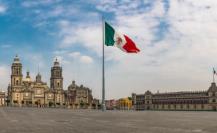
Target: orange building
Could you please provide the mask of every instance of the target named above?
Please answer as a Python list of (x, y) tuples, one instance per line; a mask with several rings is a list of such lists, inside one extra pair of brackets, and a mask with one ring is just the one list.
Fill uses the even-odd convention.
[(131, 110), (132, 108), (132, 99), (128, 97), (129, 98), (122, 98), (117, 101), (117, 109), (122, 110)]

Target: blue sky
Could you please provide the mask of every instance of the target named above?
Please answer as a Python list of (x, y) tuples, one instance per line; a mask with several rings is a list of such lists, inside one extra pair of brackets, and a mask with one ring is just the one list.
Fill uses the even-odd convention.
[(43, 78), (49, 85), (50, 69), (53, 63), (54, 58), (58, 58), (63, 66), (64, 82), (64, 90), (74, 79), (79, 84), (83, 84), (91, 88), (95, 97), (101, 98), (101, 47), (102, 43), (101, 15), (117, 30), (131, 37), (136, 43), (142, 52), (136, 55), (128, 55), (116, 48), (110, 47), (106, 47), (106, 98), (117, 98), (130, 96), (132, 92), (143, 93), (148, 89), (154, 92), (158, 91), (163, 92), (168, 91), (191, 90), (206, 90), (210, 84), (212, 67), (216, 67), (217, 61), (215, 58), (217, 55), (217, 40), (215, 35), (217, 34), (217, 25), (216, 21), (217, 2), (210, 0), (201, 1), (191, 0), (139, 0), (135, 1), (127, 0), (98, 0), (86, 1), (82, 0), (78, 1), (66, 0), (24, 0), (20, 1), (12, 0), (0, 0), (0, 88), (5, 90), (10, 80), (10, 66), (15, 55), (18, 54), (22, 61), (24, 77), (26, 70), (30, 71), (33, 80), (38, 70), (38, 65)]

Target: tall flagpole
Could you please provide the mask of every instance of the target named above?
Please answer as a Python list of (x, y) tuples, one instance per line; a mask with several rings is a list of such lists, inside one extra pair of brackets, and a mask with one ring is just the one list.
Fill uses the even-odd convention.
[(214, 78), (215, 70), (213, 67), (213, 84), (215, 81), (215, 76)]
[(102, 15), (102, 32), (103, 32), (102, 36), (103, 34), (102, 39), (103, 43), (101, 44), (103, 45), (102, 48), (102, 111), (105, 111), (106, 110), (105, 103), (105, 78), (104, 63), (104, 41), (105, 43), (104, 38), (105, 34), (104, 30), (104, 26), (105, 22), (104, 24), (104, 19)]

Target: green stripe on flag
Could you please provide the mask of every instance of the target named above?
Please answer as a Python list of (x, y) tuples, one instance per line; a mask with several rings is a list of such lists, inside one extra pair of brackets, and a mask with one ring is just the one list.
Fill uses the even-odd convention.
[(105, 23), (105, 45), (109, 46), (113, 46), (115, 42), (114, 39), (115, 30), (106, 22)]

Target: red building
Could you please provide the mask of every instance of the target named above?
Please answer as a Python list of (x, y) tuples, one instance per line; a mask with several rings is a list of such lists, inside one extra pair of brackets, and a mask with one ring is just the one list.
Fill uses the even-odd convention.
[(116, 100), (112, 99), (110, 100), (106, 100), (106, 109), (108, 110), (112, 110), (116, 109)]

